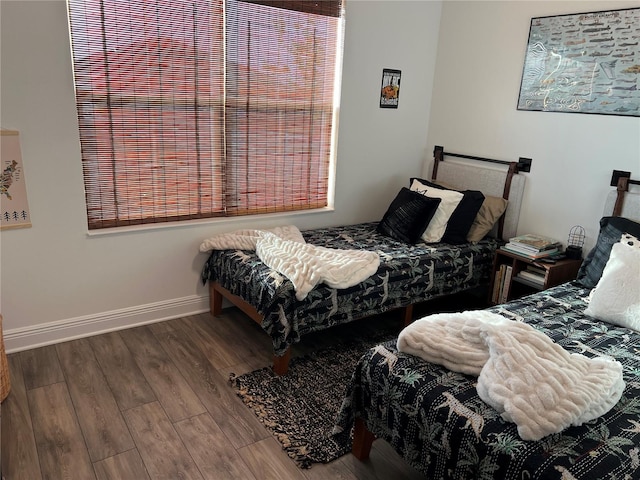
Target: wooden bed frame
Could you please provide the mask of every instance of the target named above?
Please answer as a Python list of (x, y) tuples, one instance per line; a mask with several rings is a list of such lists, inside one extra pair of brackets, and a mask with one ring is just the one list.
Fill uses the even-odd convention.
[[(359, 417), (355, 419), (352, 449), (352, 454), (358, 459), (362, 461), (368, 459), (373, 442), (376, 438), (374, 434), (369, 431), (364, 421)], [(629, 185), (640, 185), (640, 181), (636, 180), (630, 180), (630, 172), (621, 172), (614, 170), (611, 186), (616, 186), (616, 194), (612, 212), (612, 216), (620, 216), (622, 212), (625, 195), (629, 190)]]
[[(222, 314), (222, 307), (224, 298), (242, 311), (259, 325), (261, 325), (264, 317), (250, 304), (240, 297), (232, 293), (217, 282), (209, 282), (210, 300), (210, 311), (212, 315), (216, 317)], [(273, 370), (278, 375), (283, 375), (287, 373), (288, 369), (288, 365), (291, 355), (291, 347), (289, 347), (283, 356), (273, 355)], [(413, 304), (399, 309), (405, 327), (412, 322), (413, 310)]]
[[(462, 154), (445, 152), (443, 146), (434, 146), (434, 159), (432, 173), (432, 180), (436, 181), (439, 167), (446, 157), (453, 157), (502, 165), (507, 167), (506, 175), (502, 192), (502, 198), (509, 199), (512, 183), (514, 176), (520, 172), (530, 172), (532, 160), (521, 157), (518, 162), (492, 159)], [(215, 317), (219, 316), (222, 312), (223, 303), (225, 299), (242, 311), (258, 324), (262, 326), (263, 316), (253, 306), (240, 297), (232, 293), (216, 281), (209, 281), (210, 301), (210, 312)], [(283, 356), (274, 355), (273, 370), (278, 375), (285, 375), (288, 370), (288, 365), (291, 355), (291, 347), (289, 347)], [(413, 321), (413, 304), (399, 309), (405, 326)], [(504, 214), (498, 223), (498, 237), (502, 239), (504, 224)]]
[(630, 185), (640, 185), (640, 180), (632, 180), (630, 177), (632, 173), (625, 171), (613, 170), (610, 186), (616, 186), (616, 196), (612, 211), (612, 216), (618, 216), (622, 215), (623, 206), (626, 192), (629, 192)]

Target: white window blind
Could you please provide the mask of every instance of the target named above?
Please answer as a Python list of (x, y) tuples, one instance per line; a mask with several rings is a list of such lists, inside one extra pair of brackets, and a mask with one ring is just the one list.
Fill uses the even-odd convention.
[(228, 0), (69, 0), (69, 10), (78, 114), (89, 229), (155, 222), (307, 209), (326, 206), (336, 106), (336, 70), (342, 47), (342, 1)]

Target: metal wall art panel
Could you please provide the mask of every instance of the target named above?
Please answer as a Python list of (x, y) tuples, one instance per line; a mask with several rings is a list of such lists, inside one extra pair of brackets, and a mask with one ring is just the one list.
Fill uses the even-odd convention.
[(532, 18), (518, 102), (518, 110), (601, 114), (631, 116), (640, 116), (640, 48), (640, 8), (625, 9)]

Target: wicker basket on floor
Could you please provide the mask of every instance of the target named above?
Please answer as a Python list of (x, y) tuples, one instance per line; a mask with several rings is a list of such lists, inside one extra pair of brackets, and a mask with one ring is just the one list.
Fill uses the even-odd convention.
[(2, 327), (2, 315), (0, 315), (0, 402), (4, 401), (8, 395), (11, 387), (10, 380), (9, 368), (5, 350), (3, 334)]

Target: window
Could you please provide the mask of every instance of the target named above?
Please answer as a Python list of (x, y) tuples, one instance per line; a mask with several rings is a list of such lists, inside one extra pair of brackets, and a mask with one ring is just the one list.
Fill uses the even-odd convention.
[(337, 111), (337, 75), (342, 49), (342, 0), (308, 1), (296, 0), (69, 0), (69, 8), (76, 94), (89, 229), (157, 222), (309, 209), (327, 206), (331, 159)]

